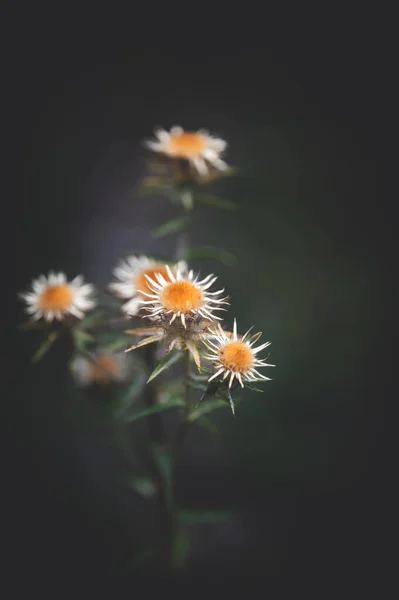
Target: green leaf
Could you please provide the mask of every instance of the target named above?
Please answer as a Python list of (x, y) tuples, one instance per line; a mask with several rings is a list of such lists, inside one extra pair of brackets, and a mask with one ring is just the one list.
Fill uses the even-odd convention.
[(179, 361), (182, 355), (181, 351), (173, 350), (166, 354), (158, 364), (146, 382), (148, 383), (154, 379), (162, 372), (170, 368), (171, 366)]
[(234, 513), (230, 510), (201, 510), (183, 509), (179, 511), (179, 518), (181, 523), (188, 525), (192, 525), (210, 523), (215, 523), (230, 520)]
[(151, 415), (173, 409), (179, 407), (184, 406), (184, 402), (183, 399), (175, 397), (166, 403), (160, 404), (144, 410), (138, 413), (130, 415), (128, 419), (124, 420), (129, 423), (147, 417)]
[(37, 362), (45, 355), (54, 343), (59, 336), (59, 332), (52, 332), (44, 341), (39, 347), (37, 351), (35, 353), (32, 358), (32, 362), (36, 363)]
[(184, 531), (178, 531), (177, 535), (176, 535), (172, 549), (172, 566), (178, 569), (182, 568), (188, 559), (190, 547), (190, 539), (188, 533)]
[(199, 247), (193, 248), (185, 253), (184, 258), (189, 261), (191, 260), (206, 259), (210, 259), (217, 260), (226, 266), (233, 267), (237, 265), (238, 261), (236, 257), (231, 253), (223, 249), (220, 249), (209, 246), (205, 246), (203, 247)]
[(152, 232), (153, 238), (158, 238), (175, 233), (183, 230), (187, 228), (188, 222), (187, 217), (182, 217), (170, 220), (169, 220), (162, 224), (157, 229)]
[(122, 392), (118, 394), (113, 412), (113, 418), (124, 421), (126, 418), (129, 423), (129, 411), (139, 397), (146, 383), (146, 374), (144, 369), (137, 369), (130, 384), (122, 390)]
[(234, 211), (238, 209), (238, 206), (234, 203), (228, 200), (219, 197), (214, 195), (201, 195), (196, 197), (196, 200), (201, 203), (211, 205), (224, 210), (230, 211)]
[(193, 422), (207, 414), (217, 409), (222, 407), (226, 407), (226, 401), (221, 399), (212, 399), (202, 403), (194, 409), (190, 414), (188, 420), (191, 422)]

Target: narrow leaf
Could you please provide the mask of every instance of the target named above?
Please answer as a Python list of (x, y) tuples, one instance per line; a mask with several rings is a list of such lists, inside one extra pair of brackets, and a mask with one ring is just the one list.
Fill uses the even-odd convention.
[(217, 409), (222, 407), (226, 407), (226, 402), (221, 399), (212, 399), (202, 403), (198, 406), (190, 413), (189, 418), (189, 422), (193, 422), (207, 414)]
[(179, 361), (182, 355), (181, 351), (175, 351), (170, 352), (163, 357), (154, 370), (151, 374), (146, 383), (148, 383), (154, 379), (162, 372), (170, 368), (171, 366)]
[(133, 422), (142, 418), (147, 417), (153, 414), (164, 412), (171, 409), (183, 406), (185, 402), (179, 398), (174, 398), (173, 402), (171, 401), (166, 404), (159, 404), (150, 408), (135, 414), (131, 415), (125, 422)]
[(158, 238), (178, 232), (186, 229), (188, 222), (187, 217), (181, 217), (175, 219), (169, 220), (161, 225), (155, 230), (152, 232), (153, 238)]
[(159, 328), (155, 327), (146, 327), (142, 328), (138, 328), (127, 330), (125, 330), (125, 333), (131, 335), (139, 335), (137, 336), (150, 334), (159, 331)]
[(131, 383), (126, 387), (123, 390), (118, 396), (116, 402), (116, 407), (113, 411), (113, 418), (116, 419), (129, 422), (129, 411), (138, 399), (146, 383), (146, 375), (144, 369), (137, 369)]
[(160, 339), (158, 335), (154, 335), (143, 339), (139, 342), (126, 349), (125, 348), (125, 352), (128, 352), (136, 349), (143, 346), (156, 342)]
[(233, 211), (237, 210), (238, 206), (234, 203), (228, 200), (218, 197), (214, 195), (201, 195), (196, 197), (197, 201), (203, 204), (211, 205), (221, 209), (229, 211)]
[(229, 388), (227, 388), (227, 394), (229, 401), (233, 416), (235, 416), (235, 408), (232, 396)]
[(47, 353), (50, 348), (54, 343), (59, 336), (59, 332), (52, 332), (44, 341), (39, 347), (37, 351), (35, 353), (32, 358), (32, 362), (36, 363), (37, 362)]

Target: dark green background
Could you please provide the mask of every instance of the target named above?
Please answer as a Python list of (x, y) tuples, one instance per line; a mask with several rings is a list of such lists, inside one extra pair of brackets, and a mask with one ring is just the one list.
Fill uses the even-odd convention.
[[(236, 315), (243, 331), (254, 323), (272, 343), (273, 381), (264, 383), (264, 394), (246, 393), (234, 421), (227, 410), (216, 415), (222, 435), (214, 441), (205, 433), (195, 432), (179, 465), (178, 499), (183, 506), (236, 509), (237, 518), (227, 527), (199, 531), (187, 573), (211, 576), (216, 573), (291, 577), (316, 573), (329, 577), (355, 576), (371, 563), (388, 524), (380, 519), (384, 499), (383, 408), (385, 391), (378, 370), (379, 347), (386, 334), (381, 325), (381, 299), (388, 270), (381, 259), (389, 241), (389, 206), (382, 206), (377, 196), (376, 169), (379, 126), (371, 88), (375, 87), (379, 71), (369, 60), (373, 48), (359, 40), (355, 47), (348, 36), (337, 41), (322, 30), (311, 41), (274, 42), (268, 49), (228, 47), (222, 52), (199, 55), (121, 48), (53, 45), (53, 53), (37, 40), (24, 64), (21, 92), (25, 91), (20, 165), (25, 190), (19, 201), (17, 289), (24, 289), (32, 276), (52, 268), (84, 273), (96, 283), (105, 284), (118, 257), (128, 250), (155, 251), (172, 249), (172, 240), (153, 244), (149, 230), (169, 215), (170, 205), (158, 198), (141, 200), (133, 189), (144, 169), (141, 139), (151, 136), (153, 126), (205, 127), (229, 141), (228, 162), (240, 168), (238, 176), (219, 182), (214, 191), (238, 203), (237, 213), (225, 213), (209, 207), (199, 208), (193, 241), (227, 248), (240, 262), (234, 270), (209, 262), (196, 266), (217, 272), (233, 300), (227, 323)], [(28, 362), (37, 339), (18, 332), (20, 383), (10, 415), (10, 455), (14, 464), (11, 489), (14, 525), (19, 541), (9, 555), (26, 568), (38, 569), (43, 562), (60, 574), (125, 574), (124, 559), (144, 540), (153, 517), (141, 502), (113, 484), (110, 476), (121, 466), (121, 456), (112, 448), (111, 431), (71, 389), (64, 366), (65, 349), (59, 348), (34, 369)], [(23, 318), (18, 306), (15, 324)]]

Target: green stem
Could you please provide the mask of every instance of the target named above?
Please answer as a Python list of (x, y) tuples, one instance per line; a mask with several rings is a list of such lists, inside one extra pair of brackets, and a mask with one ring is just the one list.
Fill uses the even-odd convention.
[(192, 213), (194, 206), (194, 200), (192, 188), (186, 187), (181, 192), (181, 204), (183, 209), (183, 213), (186, 218), (186, 227), (179, 235), (176, 246), (176, 258), (178, 261), (186, 258), (190, 245), (191, 239), (192, 217)]

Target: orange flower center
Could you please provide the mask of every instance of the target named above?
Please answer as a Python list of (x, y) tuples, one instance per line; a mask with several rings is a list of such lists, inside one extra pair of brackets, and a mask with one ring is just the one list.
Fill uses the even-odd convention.
[(57, 284), (48, 286), (41, 294), (40, 299), (40, 305), (42, 309), (47, 310), (67, 310), (71, 304), (73, 299), (73, 294), (70, 288), (67, 284)]
[[(155, 273), (158, 273), (164, 277), (166, 281), (171, 281), (164, 264), (157, 264), (147, 268), (141, 270), (138, 274), (135, 279), (135, 286), (138, 291), (137, 294), (143, 298), (147, 298), (140, 292), (144, 292), (152, 294), (153, 292), (148, 285), (148, 281), (145, 276), (146, 275), (156, 282), (157, 282), (155, 275)], [(171, 272), (174, 272), (173, 268)]]
[(185, 280), (181, 281), (178, 281), (168, 284), (163, 290), (160, 297), (160, 301), (165, 309), (175, 312), (187, 313), (191, 310), (196, 310), (202, 306), (203, 302), (203, 293), (200, 288), (190, 281)]
[(238, 341), (233, 341), (225, 344), (219, 351), (219, 359), (224, 368), (236, 372), (244, 373), (254, 365), (254, 356), (250, 347), (245, 343)]
[(117, 365), (114, 359), (110, 356), (104, 354), (97, 357), (96, 360), (90, 363), (90, 372), (91, 378), (94, 382), (101, 383), (107, 383), (116, 375), (117, 371)]
[(206, 147), (206, 141), (203, 135), (193, 132), (184, 132), (177, 135), (171, 136), (168, 142), (168, 149), (170, 153), (177, 157), (186, 158), (192, 158), (201, 154)]

